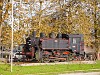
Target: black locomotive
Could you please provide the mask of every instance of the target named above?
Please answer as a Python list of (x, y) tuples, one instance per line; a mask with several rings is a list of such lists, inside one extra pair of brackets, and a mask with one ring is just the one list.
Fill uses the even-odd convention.
[(34, 59), (40, 62), (49, 62), (53, 61), (51, 62), (67, 61), (73, 60), (77, 57), (83, 56), (84, 58), (84, 44), (83, 35), (81, 34), (60, 34), (62, 33), (57, 34), (57, 36), (54, 35), (54, 33), (50, 33), (49, 36), (50, 37), (45, 37), (44, 33), (40, 33), (40, 37), (36, 37), (36, 32), (33, 32), (33, 34), (27, 38), (26, 39), (26, 44), (23, 45), (22, 52), (21, 54), (26, 56), (25, 59), (33, 60)]

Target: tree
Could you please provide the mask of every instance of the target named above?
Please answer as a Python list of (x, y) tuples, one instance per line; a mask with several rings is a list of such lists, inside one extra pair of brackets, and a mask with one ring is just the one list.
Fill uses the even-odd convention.
[(6, 46), (4, 47), (6, 47), (10, 48), (11, 44), (11, 38), (10, 40), (11, 36), (11, 27), (9, 25), (6, 25), (2, 26), (2, 31), (3, 29), (2, 34), (2, 44)]
[(1, 37), (2, 25), (1, 27), (2, 19), (2, 10), (3, 4), (3, 0), (0, 0), (0, 46), (1, 44)]
[[(97, 33), (97, 28), (99, 31), (99, 27), (98, 27), (100, 20), (99, 18), (100, 16), (96, 14), (99, 13), (100, 9), (98, 6), (97, 1), (96, 3), (91, 0), (69, 0), (66, 2), (63, 0), (30, 0), (31, 1), (27, 0), (22, 1), (22, 4), (16, 0), (14, 6), (14, 43), (20, 44), (25, 42), (24, 40), (26, 36), (29, 36), (32, 32), (32, 31), (36, 30), (38, 35), (36, 36), (39, 36), (39, 33), (42, 32), (44, 32), (48, 37), (48, 33), (53, 32), (57, 34), (58, 32), (63, 33), (70, 33), (68, 34), (79, 33), (84, 34), (85, 40), (85, 44), (92, 45), (93, 40), (90, 39), (93, 39), (92, 36), (96, 37)], [(9, 4), (7, 4), (6, 8), (5, 13), (2, 14), (3, 19), (1, 20), (3, 21), (7, 20), (7, 19), (9, 16), (8, 12), (10, 11), (11, 5)], [(96, 31), (96, 33), (94, 36), (91, 32), (92, 31)], [(89, 38), (90, 40), (88, 40)], [(20, 35), (22, 36), (19, 36)]]
[[(4, 44), (4, 42), (2, 42), (6, 37), (6, 35), (2, 34), (7, 31), (4, 31), (3, 27), (4, 29), (4, 27), (8, 28), (7, 20), (8, 20), (9, 15), (8, 11), (11, 11), (11, 3), (8, 2), (3, 0), (0, 0), (0, 44)], [(4, 13), (4, 11), (5, 11), (5, 12)], [(10, 32), (9, 31), (9, 33), (10, 33)], [(5, 36), (5, 37), (4, 38), (4, 36)], [(1, 39), (2, 39), (2, 40), (1, 41)], [(6, 42), (6, 41), (5, 40), (5, 42)]]

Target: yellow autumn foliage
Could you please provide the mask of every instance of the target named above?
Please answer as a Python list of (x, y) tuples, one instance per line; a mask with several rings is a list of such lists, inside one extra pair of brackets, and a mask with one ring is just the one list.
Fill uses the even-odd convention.
[[(32, 18), (28, 18), (22, 19), (28, 14), (24, 15), (24, 12), (20, 12), (20, 10), (25, 10), (22, 7), (22, 5), (17, 6), (16, 8), (20, 9), (18, 11), (17, 9), (16, 15), (19, 11), (20, 16), (18, 16), (14, 15), (14, 18), (18, 18), (20, 17), (19, 25), (20, 29), (15, 31), (14, 32), (14, 44), (18, 44), (18, 45), (22, 43), (25, 43), (25, 40), (26, 36), (24, 35), (29, 35), (33, 32), (32, 31), (36, 30), (37, 32), (37, 36), (39, 36), (39, 33), (42, 32), (46, 34), (47, 37), (50, 32), (53, 32), (57, 34), (58, 32), (62, 33), (66, 33), (70, 34), (75, 33), (77, 34), (78, 33), (84, 34), (84, 39), (86, 46), (88, 43), (89, 47), (91, 45), (93, 41), (92, 38), (93, 40), (93, 35), (91, 35), (91, 29), (97, 28), (100, 30), (100, 26), (99, 29), (98, 26), (93, 24), (90, 20), (94, 20), (94, 14), (93, 15), (86, 16), (87, 12), (83, 11), (86, 9), (83, 9), (80, 5), (76, 7), (73, 6), (73, 2), (74, 0), (73, 1), (69, 1), (69, 6), (65, 5), (61, 5), (59, 1), (57, 0), (50, 0), (52, 4), (56, 4), (56, 6), (52, 6), (55, 10), (57, 12), (55, 12), (52, 10), (53, 13), (47, 15), (43, 14), (48, 11), (42, 10), (43, 6), (43, 4), (39, 4), (42, 6), (39, 6), (40, 10), (38, 11), (33, 10), (35, 11), (33, 11), (31, 7), (31, 11), (36, 12), (35, 14), (34, 12), (35, 16), (32, 15)], [(2, 39), (3, 37), (2, 43), (5, 44), (9, 44), (10, 46), (11, 42), (11, 27), (7, 25), (3, 26)], [(6, 4), (5, 9), (6, 10), (0, 10), (0, 13), (1, 15), (2, 11), (6, 11), (5, 12), (2, 16), (2, 21), (0, 18), (0, 23), (7, 19), (9, 16), (8, 11), (11, 11), (11, 5), (10, 3)], [(90, 4), (90, 8), (92, 8), (94, 13), (94, 8), (97, 10), (99, 10), (99, 8), (92, 2), (91, 1), (93, 0), (77, 0), (76, 2), (76, 4), (80, 4), (78, 3), (77, 3), (78, 1), (81, 2), (88, 4)], [(28, 25), (28, 24), (30, 25), (25, 27), (24, 24)], [(4, 4), (0, 3), (0, 7), (1, 6)], [(17, 28), (18, 24), (14, 22), (16, 25)], [(23, 0), (26, 2), (28, 2), (28, 0)], [(92, 19), (89, 17), (90, 16), (92, 17)], [(78, 12), (78, 14), (75, 13)], [(49, 9), (48, 10), (49, 12)], [(52, 15), (54, 16), (51, 16)], [(55, 16), (57, 17), (54, 17)]]

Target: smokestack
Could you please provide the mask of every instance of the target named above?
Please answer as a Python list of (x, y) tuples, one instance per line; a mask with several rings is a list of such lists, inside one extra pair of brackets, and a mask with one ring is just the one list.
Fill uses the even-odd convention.
[(45, 36), (45, 34), (41, 32), (40, 34), (40, 38), (44, 38)]
[(32, 37), (36, 37), (36, 31), (33, 31), (32, 33)]

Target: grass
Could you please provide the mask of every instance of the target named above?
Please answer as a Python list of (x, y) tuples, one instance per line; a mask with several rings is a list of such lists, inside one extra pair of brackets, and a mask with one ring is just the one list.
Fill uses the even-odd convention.
[(45, 65), (31, 66), (13, 66), (13, 71), (11, 74), (10, 69), (10, 65), (4, 64), (0, 64), (0, 75), (56, 75), (61, 73), (74, 72), (78, 71), (79, 70), (92, 71), (89, 69), (100, 69), (100, 61), (97, 61), (97, 64), (63, 64), (49, 65)]

